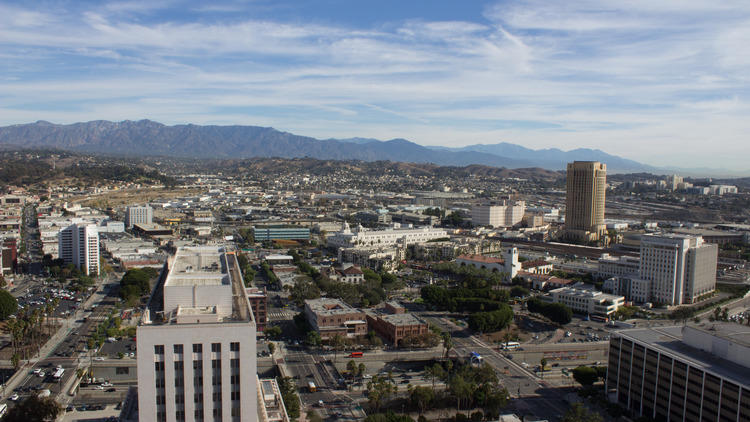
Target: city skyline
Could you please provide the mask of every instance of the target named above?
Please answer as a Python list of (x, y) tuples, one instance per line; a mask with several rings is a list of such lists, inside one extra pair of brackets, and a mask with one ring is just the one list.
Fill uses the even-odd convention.
[(60, 123), (95, 120), (153, 119), (168, 124), (235, 124), (267, 126), (317, 138), (371, 137), (380, 139), (405, 138), (423, 145), (459, 146), (508, 142), (535, 148), (594, 148), (659, 167), (708, 167), (745, 171), (744, 157), (750, 150), (742, 135), (750, 128), (746, 121), (748, 57), (740, 53), (750, 36), (746, 23), (750, 18), (750, 7), (739, 2), (718, 5), (708, 2), (608, 3), (605, 9), (595, 2), (487, 2), (457, 5), (449, 2), (379, 3), (375, 5), (355, 5), (344, 2), (227, 2), (208, 5), (174, 1), (131, 2), (51, 2), (35, 9), (16, 1), (0, 5), (0, 55), (4, 58), (0, 89), (4, 94), (0, 126), (42, 120)]

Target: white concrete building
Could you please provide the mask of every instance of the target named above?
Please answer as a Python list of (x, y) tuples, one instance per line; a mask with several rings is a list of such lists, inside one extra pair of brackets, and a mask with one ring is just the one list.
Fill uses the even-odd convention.
[(644, 280), (637, 277), (637, 276), (623, 276), (613, 277), (606, 280), (605, 281), (602, 289), (615, 295), (625, 296), (626, 300), (638, 303), (646, 303), (651, 301), (651, 288), (652, 282), (648, 280)]
[(671, 305), (695, 302), (698, 297), (714, 291), (716, 283), (716, 272), (718, 252), (718, 245), (705, 243), (701, 236), (696, 236), (673, 234), (646, 234), (641, 237), (641, 252), (639, 272), (640, 278), (651, 281), (651, 301)]
[(134, 224), (153, 224), (153, 209), (148, 205), (143, 206), (131, 206), (127, 207), (125, 215), (125, 225), (128, 229), (132, 229)]
[(472, 207), (472, 225), (477, 226), (507, 227), (511, 227), (522, 221), (525, 211), (525, 201), (504, 201), (500, 204), (480, 204)]
[(566, 305), (577, 313), (602, 316), (607, 316), (615, 312), (619, 307), (624, 305), (625, 299), (623, 296), (608, 294), (595, 290), (591, 287), (580, 284), (570, 287), (564, 287), (552, 290), (546, 295), (541, 297), (544, 300), (554, 303), (561, 303)]
[(59, 257), (63, 259), (64, 263), (68, 264), (72, 263), (85, 274), (91, 276), (98, 276), (100, 271), (99, 264), (99, 238), (96, 224), (73, 224), (59, 231), (58, 238), (58, 249)]
[(243, 284), (241, 271), (235, 255), (217, 246), (181, 247), (165, 266), (162, 287), (157, 289), (137, 331), (138, 345), (138, 398), (139, 420), (143, 422), (212, 421), (234, 422), (264, 419), (258, 408), (258, 389), (256, 353), (256, 326)]
[(635, 275), (639, 274), (640, 266), (640, 259), (636, 257), (625, 256), (615, 257), (604, 253), (598, 261), (598, 275), (603, 278), (616, 277), (630, 275)]
[(380, 247), (395, 246), (398, 244), (410, 244), (426, 242), (430, 240), (442, 238), (447, 238), (448, 234), (446, 230), (432, 227), (413, 227), (409, 226), (403, 227), (398, 223), (394, 223), (392, 227), (384, 230), (371, 230), (358, 226), (352, 231), (347, 222), (343, 223), (341, 231), (331, 236), (327, 240), (328, 247), (343, 248), (374, 246)]
[(506, 274), (506, 280), (510, 280), (516, 276), (523, 266), (519, 263), (517, 247), (510, 247), (503, 250), (502, 259), (479, 255), (462, 255), (456, 258), (456, 263), (460, 265), (470, 265), (482, 269), (504, 273)]

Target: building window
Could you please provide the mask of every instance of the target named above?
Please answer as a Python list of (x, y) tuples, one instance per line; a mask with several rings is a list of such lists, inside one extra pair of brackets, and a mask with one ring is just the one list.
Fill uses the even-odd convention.
[(182, 354), (183, 352), (183, 345), (181, 344), (177, 344), (173, 345), (173, 350), (174, 354)]
[(239, 352), (240, 350), (240, 346), (239, 342), (233, 342), (231, 343), (230, 344), (230, 351)]
[(221, 369), (221, 360), (219, 359), (213, 359), (212, 362), (212, 368), (215, 369)]
[(164, 355), (164, 345), (154, 345), (154, 353), (158, 355)]
[(217, 392), (213, 392), (213, 401), (216, 402), (221, 402), (222, 400), (222, 395), (221, 391), (215, 391)]
[(230, 368), (237, 369), (241, 368), (240, 367), (240, 360), (238, 359), (230, 359)]
[(194, 344), (192, 345), (193, 353), (202, 353), (202, 344)]
[(217, 352), (217, 353), (221, 352), (221, 343), (212, 343), (211, 346), (212, 352)]

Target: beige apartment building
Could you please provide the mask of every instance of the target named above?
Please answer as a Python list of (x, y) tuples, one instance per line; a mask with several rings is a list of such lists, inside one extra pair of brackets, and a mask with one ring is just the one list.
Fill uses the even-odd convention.
[(567, 165), (567, 186), (565, 232), (566, 236), (582, 241), (599, 241), (606, 233), (606, 226), (604, 221), (605, 209), (606, 174), (606, 164), (588, 161), (576, 161)]

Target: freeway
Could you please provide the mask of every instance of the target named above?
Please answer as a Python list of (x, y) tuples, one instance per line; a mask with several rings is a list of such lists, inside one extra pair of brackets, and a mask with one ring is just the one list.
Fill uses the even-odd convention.
[(512, 397), (516, 398), (515, 404), (516, 408), (534, 412), (536, 416), (555, 420), (567, 411), (568, 406), (561, 396), (560, 392), (553, 388), (532, 372), (513, 361), (506, 358), (500, 353), (484, 342), (469, 333), (467, 329), (455, 325), (446, 319), (428, 313), (420, 315), (427, 321), (451, 333), (453, 342), (453, 350), (459, 357), (467, 357), (473, 352), (479, 353), (485, 362), (492, 366), (496, 371), (502, 385), (507, 388)]

